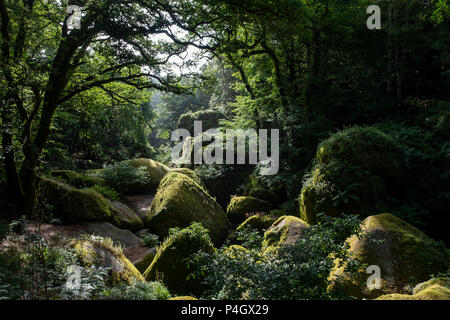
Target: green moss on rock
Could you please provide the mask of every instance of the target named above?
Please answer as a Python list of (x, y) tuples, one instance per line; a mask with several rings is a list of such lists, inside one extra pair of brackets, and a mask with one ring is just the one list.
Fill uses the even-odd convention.
[(190, 112), (181, 116), (178, 122), (178, 128), (186, 129), (190, 132), (193, 137), (194, 135), (194, 121), (202, 121), (202, 128), (204, 132), (210, 129), (218, 128), (219, 122), (220, 119), (224, 119), (225, 117), (221, 112), (213, 110), (201, 110), (194, 113)]
[(267, 212), (271, 210), (273, 206), (269, 202), (258, 199), (251, 197), (233, 197), (227, 208), (227, 217), (233, 224), (237, 225), (243, 222), (247, 219), (247, 215), (256, 213), (260, 213)]
[(207, 232), (199, 223), (195, 223), (189, 227), (171, 234), (159, 249), (149, 268), (145, 271), (144, 276), (147, 281), (153, 281), (161, 279), (166, 286), (173, 292), (181, 294), (194, 294), (201, 293), (203, 287), (201, 283), (201, 279), (197, 278), (193, 279), (188, 277), (194, 270), (188, 267), (186, 260), (194, 254), (200, 251), (210, 253), (215, 250)]
[(120, 228), (127, 229), (135, 231), (143, 228), (143, 223), (139, 217), (129, 208), (125, 205), (116, 201), (110, 201), (92, 189), (77, 189), (62, 182), (50, 178), (42, 177), (39, 184), (40, 201), (44, 201), (54, 207), (55, 211), (55, 215), (61, 218), (66, 222), (70, 223), (91, 222), (110, 222)]
[(337, 132), (319, 145), (316, 157), (319, 164), (326, 164), (335, 161), (348, 163), (357, 166), (374, 174), (382, 176), (398, 177), (402, 172), (403, 162), (399, 144), (392, 137), (373, 127), (362, 127), (356, 126)]
[(126, 205), (118, 201), (109, 201), (110, 205), (110, 209), (112, 214), (117, 222), (117, 226), (123, 229), (127, 229), (129, 230), (136, 231), (140, 230), (144, 228), (144, 224), (137, 214)]
[(147, 223), (152, 232), (162, 237), (166, 237), (169, 233), (169, 229), (177, 227), (182, 228), (189, 226), (193, 222), (200, 222), (205, 228), (209, 230), (210, 236), (214, 243), (219, 244), (225, 240), (228, 234), (229, 224), (223, 210), (211, 196), (199, 185), (193, 180), (186, 175), (178, 172), (171, 172), (162, 180), (151, 206), (147, 219)]
[(205, 190), (207, 190), (205, 185), (202, 180), (197, 173), (193, 170), (186, 168), (175, 168), (177, 169), (172, 169), (171, 172), (174, 172), (183, 174), (187, 176), (193, 180), (200, 186)]
[(152, 248), (140, 259), (134, 263), (134, 265), (142, 274), (146, 271), (153, 261), (157, 253), (157, 252), (156, 248)]
[(276, 194), (269, 190), (259, 187), (255, 188), (254, 188), (249, 192), (249, 196), (255, 198), (266, 201), (274, 205), (276, 205), (280, 203), (280, 201), (277, 196)]
[(241, 231), (248, 228), (254, 229), (258, 231), (265, 231), (270, 228), (277, 219), (271, 216), (261, 215), (255, 215), (250, 217), (239, 226), (236, 230), (237, 231)]
[(63, 180), (70, 185), (80, 188), (92, 187), (96, 185), (100, 186), (104, 186), (107, 184), (103, 178), (97, 176), (93, 176), (81, 174), (77, 172), (69, 170), (55, 170), (50, 172), (50, 175), (53, 177), (58, 178)]
[(107, 241), (98, 241), (93, 238), (92, 240), (86, 239), (74, 239), (69, 242), (69, 246), (75, 250), (80, 260), (84, 267), (88, 267), (93, 266), (110, 268), (110, 276), (109, 280), (110, 284), (115, 285), (121, 282), (125, 282), (129, 284), (136, 281), (145, 281), (144, 277), (124, 255), (122, 251), (107, 244)]
[(385, 199), (387, 195), (395, 195), (398, 188), (399, 179), (404, 173), (403, 155), (397, 142), (388, 135), (372, 127), (352, 127), (336, 133), (319, 145), (315, 160), (315, 164), (310, 177), (303, 186), (300, 196), (300, 215), (302, 219), (311, 224), (316, 223), (316, 214), (321, 213), (332, 216), (340, 215), (341, 213), (367, 215), (368, 210), (380, 200)]
[(94, 190), (88, 189), (73, 189), (68, 192), (60, 199), (61, 203), (61, 209), (64, 220), (71, 223), (101, 221), (113, 221), (115, 225), (119, 222), (114, 220), (114, 217), (111, 212), (111, 207), (108, 201)]
[(427, 280), (431, 274), (436, 274), (447, 271), (449, 264), (449, 253), (443, 245), (432, 240), (418, 229), (395, 216), (386, 213), (366, 218), (362, 223), (363, 237), (353, 236), (347, 239), (353, 258), (365, 265), (378, 265), (381, 270), (382, 284), (381, 289), (368, 290), (366, 283), (368, 275), (363, 270), (354, 276), (345, 270), (346, 264), (339, 266), (337, 260), (334, 268), (329, 277), (330, 283), (329, 290), (336, 294), (361, 298), (374, 298), (383, 294), (406, 293), (406, 288)]
[(304, 232), (309, 226), (306, 222), (296, 217), (292, 216), (282, 216), (265, 232), (262, 247), (263, 251), (266, 253), (276, 250), (282, 245), (294, 245)]
[(224, 250), (224, 254), (229, 257), (233, 259), (236, 259), (240, 254), (244, 254), (248, 252), (248, 251), (245, 247), (238, 245), (231, 245)]
[(145, 167), (151, 179), (152, 184), (157, 187), (166, 174), (172, 169), (163, 164), (153, 160), (144, 158), (139, 159), (127, 160), (123, 162), (131, 165), (136, 168)]
[(421, 284), (417, 285), (414, 289), (413, 295), (397, 294), (391, 294), (380, 296), (375, 300), (450, 300), (450, 280), (447, 278), (436, 278)]
[(178, 301), (197, 301), (198, 299), (194, 297), (188, 296), (180, 296), (178, 297), (174, 297), (169, 299), (169, 300)]

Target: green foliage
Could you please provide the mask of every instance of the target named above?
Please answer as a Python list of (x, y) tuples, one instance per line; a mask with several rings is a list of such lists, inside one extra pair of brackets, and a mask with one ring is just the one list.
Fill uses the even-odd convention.
[(122, 283), (107, 290), (102, 293), (102, 299), (115, 300), (166, 300), (170, 298), (170, 294), (168, 289), (162, 284), (158, 282), (134, 282), (129, 285)]
[(204, 293), (204, 298), (221, 299), (248, 299), (252, 300), (265, 299), (281, 299), (294, 300), (327, 299), (334, 298), (327, 291), (327, 278), (333, 266), (333, 257), (338, 257), (346, 261), (349, 257), (345, 240), (350, 234), (359, 234), (360, 220), (353, 215), (342, 218), (321, 217), (320, 223), (307, 229), (304, 235), (299, 239), (295, 245), (287, 245), (267, 255), (263, 255), (257, 250), (244, 251), (239, 250), (230, 255), (225, 253), (226, 247), (212, 254), (197, 254), (192, 259), (201, 266), (200, 274), (206, 277), (204, 281), (208, 289)]
[[(107, 274), (107, 270), (94, 268), (85, 270), (80, 266), (76, 255), (73, 251), (50, 246), (39, 234), (30, 233), (18, 238), (11, 233), (11, 241), (19, 242), (19, 245), (0, 251), (0, 299), (46, 300), (51, 299), (92, 299), (105, 288), (104, 278)], [(68, 285), (73, 279), (75, 270), (80, 270), (74, 287)]]
[(144, 234), (146, 235), (142, 235), (141, 237), (145, 245), (146, 246), (152, 248), (158, 246), (160, 242), (159, 240), (159, 236), (152, 234)]
[(120, 201), (120, 195), (118, 192), (111, 188), (105, 186), (95, 185), (94, 186), (90, 188), (92, 189), (98, 193), (111, 200), (118, 201)]
[(142, 187), (148, 184), (150, 180), (150, 176), (146, 169), (147, 168), (143, 166), (136, 168), (131, 164), (126, 162), (122, 162), (112, 166), (110, 166), (103, 169), (100, 175), (102, 178), (106, 180), (108, 185), (121, 192), (125, 192), (131, 188), (137, 188)]
[(189, 263), (190, 256), (196, 253), (201, 252), (212, 253), (214, 250), (208, 231), (199, 223), (193, 223), (186, 229), (172, 228), (169, 233), (169, 236), (159, 249), (157, 254), (149, 267), (143, 274), (147, 281), (153, 281), (161, 279), (166, 286), (173, 292), (179, 294), (198, 294), (202, 289), (201, 278), (189, 275), (196, 272), (197, 266)]
[(251, 250), (257, 250), (261, 249), (261, 247), (263, 239), (263, 235), (261, 231), (255, 229), (251, 227), (253, 226), (248, 226), (242, 229), (238, 229), (236, 232), (236, 237), (237, 239), (244, 248)]

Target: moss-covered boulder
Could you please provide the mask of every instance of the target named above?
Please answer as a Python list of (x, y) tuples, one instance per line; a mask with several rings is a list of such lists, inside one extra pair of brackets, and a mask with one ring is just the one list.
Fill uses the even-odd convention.
[(201, 293), (203, 287), (199, 278), (188, 277), (194, 270), (187, 265), (186, 260), (199, 251), (210, 253), (214, 252), (214, 247), (209, 237), (208, 231), (198, 223), (194, 223), (189, 227), (171, 234), (159, 249), (157, 254), (150, 266), (145, 272), (144, 276), (147, 281), (153, 281), (158, 279), (162, 279), (163, 283), (168, 287), (170, 291), (179, 294), (197, 294)]
[(60, 181), (52, 178), (46, 177), (40, 177), (38, 185), (39, 203), (47, 203), (53, 206), (57, 209), (60, 204), (61, 198), (74, 188), (66, 183)]
[(348, 262), (343, 264), (335, 260), (335, 267), (332, 271), (329, 278), (330, 283), (329, 290), (335, 294), (360, 298), (375, 298), (383, 294), (400, 293), (407, 293), (406, 288), (427, 280), (430, 275), (446, 272), (449, 266), (449, 255), (447, 250), (443, 245), (432, 240), (418, 229), (395, 216), (387, 213), (368, 217), (362, 223), (363, 236), (359, 237), (355, 235), (347, 239), (352, 258), (364, 265), (370, 266), (375, 265), (380, 267), (381, 273), (381, 288), (371, 290), (367, 289), (367, 280), (370, 275), (361, 269), (359, 273), (354, 274), (349, 272), (347, 268)]
[(143, 257), (134, 263), (134, 265), (142, 274), (146, 271), (153, 261), (156, 256), (157, 252), (157, 249), (155, 248), (151, 248), (151, 249), (147, 251)]
[(89, 189), (72, 189), (65, 194), (60, 200), (61, 204), (61, 212), (65, 221), (71, 223), (85, 222), (102, 221), (113, 221), (116, 226), (119, 223), (114, 217), (111, 211), (111, 207), (109, 201), (93, 190)]
[(436, 278), (429, 281), (420, 284), (415, 287), (412, 295), (398, 294), (391, 294), (380, 296), (375, 300), (450, 300), (450, 280), (447, 278)]
[(271, 251), (276, 250), (282, 245), (294, 245), (304, 232), (309, 226), (306, 222), (296, 217), (292, 216), (282, 216), (265, 232), (262, 248), (265, 253), (273, 252)]
[(101, 186), (106, 186), (106, 181), (102, 178), (98, 176), (95, 176), (83, 174), (74, 171), (68, 170), (55, 170), (50, 172), (51, 176), (56, 178), (61, 179), (70, 185), (79, 188), (83, 188), (92, 187), (96, 185)]
[(191, 136), (194, 136), (194, 121), (202, 121), (202, 126), (203, 132), (204, 132), (210, 129), (218, 128), (220, 119), (225, 119), (225, 115), (219, 111), (211, 110), (202, 110), (192, 113), (192, 112), (185, 114), (181, 116), (178, 122), (178, 128), (187, 129), (191, 134)]
[(110, 268), (110, 277), (109, 282), (114, 285), (121, 282), (131, 283), (135, 281), (145, 281), (143, 276), (125, 256), (120, 248), (114, 246), (111, 240), (100, 238), (92, 237), (89, 239), (74, 239), (69, 242), (69, 246), (75, 250), (80, 260), (84, 267), (90, 267), (94, 265), (98, 267)]
[(42, 177), (39, 184), (40, 201), (47, 203), (53, 206), (55, 210), (55, 215), (61, 218), (66, 222), (70, 223), (91, 222), (110, 222), (120, 228), (133, 230), (138, 230), (143, 228), (143, 223), (139, 217), (129, 208), (120, 202), (108, 200), (94, 190), (90, 189), (77, 189), (69, 185), (54, 179)]
[(172, 170), (167, 166), (154, 160), (143, 158), (138, 159), (127, 160), (123, 162), (131, 165), (136, 168), (144, 167), (148, 173), (151, 179), (152, 184), (157, 187), (166, 174)]
[(169, 233), (169, 229), (177, 227), (182, 228), (189, 226), (193, 222), (200, 222), (205, 228), (209, 230), (210, 236), (215, 244), (220, 244), (226, 239), (228, 232), (229, 224), (223, 210), (211, 196), (199, 185), (193, 180), (184, 174), (176, 172), (171, 172), (164, 178), (159, 187), (151, 206), (147, 219), (147, 223), (152, 232), (162, 237), (166, 237)]
[(183, 174), (187, 176), (193, 180), (200, 186), (204, 189), (207, 190), (207, 189), (201, 178), (199, 176), (195, 171), (187, 168), (175, 168), (177, 169), (172, 169), (171, 172), (174, 172)]
[(142, 246), (143, 244), (142, 240), (137, 236), (129, 230), (120, 229), (108, 222), (92, 222), (88, 223), (82, 224), (83, 229), (89, 234), (95, 236), (99, 236), (103, 238), (109, 238), (113, 241), (115, 245), (119, 245), (126, 249), (128, 248)]
[(251, 197), (233, 197), (227, 208), (227, 217), (233, 224), (238, 225), (245, 221), (250, 214), (261, 213), (267, 212), (274, 207), (269, 202), (258, 199)]
[(274, 205), (276, 205), (280, 204), (280, 200), (277, 196), (276, 194), (269, 190), (259, 187), (250, 190), (249, 195), (251, 197), (266, 201)]
[(117, 222), (117, 226), (121, 228), (130, 230), (135, 231), (141, 230), (144, 226), (143, 222), (136, 213), (124, 204), (118, 201), (109, 201), (112, 214)]
[(270, 228), (277, 219), (277, 218), (271, 216), (263, 215), (255, 215), (250, 217), (239, 226), (236, 230), (237, 231), (241, 231), (247, 229), (253, 229), (259, 231), (265, 231)]
[(397, 196), (399, 192), (399, 179), (403, 176), (404, 168), (403, 154), (398, 143), (390, 136), (372, 127), (352, 127), (336, 133), (319, 145), (315, 160), (315, 165), (309, 177), (303, 186), (300, 196), (300, 215), (302, 219), (311, 224), (315, 223), (317, 213), (324, 213), (331, 216), (336, 216), (344, 212), (356, 214), (367, 215), (366, 209), (373, 207), (378, 201), (390, 196)]
[(169, 300), (178, 301), (198, 301), (198, 299), (194, 297), (188, 296), (177, 296), (179, 297), (174, 297), (169, 299)]

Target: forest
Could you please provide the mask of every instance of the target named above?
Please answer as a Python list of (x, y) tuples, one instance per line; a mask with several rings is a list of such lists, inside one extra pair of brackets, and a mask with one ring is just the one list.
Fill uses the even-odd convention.
[(435, 0), (0, 0), (0, 300), (450, 300), (450, 234), (444, 218), (450, 213), (450, 0)]

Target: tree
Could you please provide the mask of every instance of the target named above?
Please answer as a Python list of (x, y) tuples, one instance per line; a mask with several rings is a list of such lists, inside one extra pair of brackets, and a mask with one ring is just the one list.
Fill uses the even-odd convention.
[[(53, 118), (58, 107), (83, 92), (98, 88), (122, 101), (130, 101), (129, 97), (122, 96), (112, 89), (112, 85), (118, 82), (137, 89), (154, 88), (165, 91), (183, 92), (185, 88), (178, 86), (179, 78), (168, 67), (171, 58), (181, 55), (191, 45), (201, 48), (202, 37), (197, 30), (208, 21), (203, 20), (208, 17), (201, 2), (180, 3), (172, 0), (133, 0), (129, 1), (111, 0), (50, 1), (36, 0), (0, 0), (2, 73), (1, 78), (2, 123), (2, 145), (9, 193), (16, 202), (22, 204), (26, 213), (32, 214), (36, 201), (36, 180), (42, 154), (50, 135)], [(66, 9), (69, 4), (83, 7), (81, 29), (68, 30)], [(21, 150), (17, 151), (14, 147), (15, 141), (21, 141)]]

